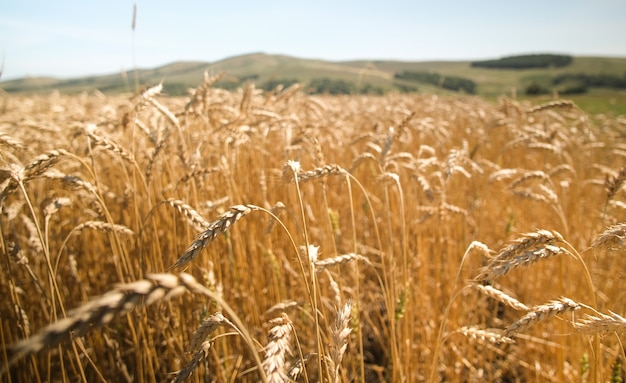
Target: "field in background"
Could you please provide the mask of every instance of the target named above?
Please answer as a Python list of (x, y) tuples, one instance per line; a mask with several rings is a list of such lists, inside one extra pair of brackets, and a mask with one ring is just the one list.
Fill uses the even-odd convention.
[(206, 78), (188, 98), (163, 97), (155, 87), (136, 97), (93, 95), (2, 96), (0, 100), (0, 179), (1, 232), (0, 303), (1, 381), (12, 381), (192, 381), (343, 381), (545, 381), (616, 382), (623, 374), (626, 302), (623, 247), (625, 233), (626, 119), (587, 113), (566, 100), (536, 105), (504, 97), (493, 103), (477, 97), (414, 94), (375, 96), (308, 96), (295, 87), (262, 93), (250, 85), (233, 92), (212, 88), (215, 78)]
[[(456, 95), (452, 91), (433, 85), (395, 79), (393, 75), (406, 71), (437, 73), (444, 77), (457, 76), (474, 81), (477, 85), (476, 94), (496, 103), (502, 95), (521, 101), (527, 100), (533, 103), (541, 103), (559, 96), (525, 96), (525, 90), (528, 85), (535, 82), (544, 83), (559, 75), (570, 74), (605, 75), (623, 77), (626, 73), (626, 58), (598, 57), (574, 57), (572, 63), (566, 67), (516, 70), (489, 69), (472, 67), (470, 61), (442, 61), (420, 62), (370, 60), (339, 62), (299, 58), (274, 54), (255, 53), (232, 57), (212, 63), (200, 62), (177, 62), (156, 68), (148, 68), (106, 75), (66, 79), (42, 78), (36, 77), (0, 82), (0, 88), (12, 94), (20, 93), (43, 94), (58, 90), (63, 94), (73, 94), (98, 90), (108, 95), (135, 91), (135, 80), (140, 85), (164, 82), (164, 93), (171, 95), (187, 95), (187, 89), (195, 87), (202, 78), (205, 71), (215, 74), (225, 72), (226, 76), (215, 86), (230, 89), (236, 89), (251, 81), (260, 87), (269, 81), (289, 83), (293, 80), (305, 85), (316, 79), (328, 79), (352, 84), (357, 88), (368, 87), (375, 91), (392, 92), (414, 89), (423, 94)], [(573, 99), (589, 113), (610, 113), (616, 115), (626, 115), (626, 93), (625, 89), (592, 88), (586, 94), (563, 96)]]

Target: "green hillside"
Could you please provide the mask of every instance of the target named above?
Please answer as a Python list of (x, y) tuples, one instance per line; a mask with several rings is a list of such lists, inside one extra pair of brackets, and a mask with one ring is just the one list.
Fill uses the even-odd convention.
[[(529, 69), (497, 69), (472, 66), (470, 61), (444, 61), (416, 62), (369, 60), (337, 62), (258, 53), (254, 53), (229, 58), (212, 63), (198, 62), (178, 62), (151, 69), (141, 69), (129, 72), (69, 79), (29, 78), (0, 82), (0, 88), (9, 93), (45, 93), (55, 89), (63, 93), (77, 93), (97, 90), (109, 94), (136, 91), (137, 87), (163, 82), (165, 91), (171, 95), (185, 95), (188, 89), (196, 86), (202, 81), (205, 71), (214, 74), (225, 72), (225, 76), (216, 86), (231, 89), (237, 88), (248, 82), (253, 82), (260, 88), (271, 88), (280, 83), (300, 82), (312, 90), (342, 93), (379, 93), (391, 91), (405, 92), (414, 91), (425, 93), (446, 94), (462, 93), (470, 87), (460, 88), (461, 92), (455, 92), (454, 87), (448, 86), (453, 79), (473, 82), (476, 86), (471, 88), (476, 95), (494, 100), (503, 95), (540, 102), (558, 95), (572, 100), (591, 113), (611, 112), (626, 114), (626, 88), (588, 87), (582, 93), (559, 94), (568, 90), (575, 90), (580, 84), (571, 81), (553, 86), (553, 79), (564, 74), (594, 76), (608, 76), (626, 80), (626, 58), (592, 57), (573, 57), (570, 64), (563, 67), (556, 67)], [(527, 90), (536, 88), (542, 91), (536, 95), (527, 95)], [(431, 81), (415, 81), (427, 77)]]

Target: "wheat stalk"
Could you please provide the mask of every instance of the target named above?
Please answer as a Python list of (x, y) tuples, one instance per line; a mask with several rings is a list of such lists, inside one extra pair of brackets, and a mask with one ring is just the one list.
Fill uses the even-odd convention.
[(140, 305), (149, 305), (159, 300), (165, 300), (183, 293), (190, 287), (194, 289), (197, 284), (193, 278), (184, 274), (178, 276), (166, 274), (154, 274), (144, 280), (120, 285), (109, 292), (67, 313), (67, 317), (47, 326), (34, 336), (14, 344), (11, 348), (13, 361), (39, 351), (46, 347), (51, 347), (59, 343), (69, 335), (80, 336), (86, 332), (92, 325), (102, 326), (108, 323), (116, 316), (127, 312)]

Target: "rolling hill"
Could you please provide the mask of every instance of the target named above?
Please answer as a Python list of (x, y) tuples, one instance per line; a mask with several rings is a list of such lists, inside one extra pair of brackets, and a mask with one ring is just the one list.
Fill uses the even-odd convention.
[[(205, 71), (214, 74), (225, 72), (225, 76), (216, 86), (232, 89), (242, 86), (245, 82), (253, 82), (259, 87), (272, 87), (281, 82), (287, 84), (294, 82), (309, 84), (323, 79), (354, 92), (418, 91), (423, 93), (450, 94), (456, 93), (442, 86), (445, 80), (455, 77), (470, 80), (476, 84), (475, 93), (489, 99), (496, 99), (501, 96), (525, 97), (525, 90), (532, 84), (542, 84), (546, 89), (550, 89), (550, 81), (558, 76), (566, 74), (605, 75), (626, 79), (626, 58), (596, 57), (574, 57), (569, 66), (518, 70), (473, 67), (470, 61), (440, 61), (420, 62), (365, 60), (337, 62), (261, 53), (254, 53), (229, 58), (212, 63), (202, 62), (177, 62), (154, 68), (113, 74), (67, 79), (43, 78), (34, 77), (0, 82), (0, 88), (9, 93), (44, 93), (56, 90), (62, 93), (77, 93), (98, 90), (106, 94), (114, 94), (135, 91), (138, 86), (152, 85), (163, 81), (165, 92), (171, 95), (185, 95), (188, 89), (196, 86), (202, 81)], [(572, 94), (569, 98), (590, 108), (592, 112), (614, 111), (626, 114), (626, 89), (591, 88), (584, 94)], [(438, 74), (439, 83), (418, 82), (397, 77), (402, 72)], [(553, 97), (553, 91), (547, 92), (543, 97)]]

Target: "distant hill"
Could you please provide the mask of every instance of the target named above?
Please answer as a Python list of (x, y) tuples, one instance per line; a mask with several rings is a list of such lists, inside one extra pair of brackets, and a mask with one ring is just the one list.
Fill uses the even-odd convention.
[[(199, 85), (206, 70), (210, 74), (227, 73), (215, 86), (232, 89), (242, 86), (247, 82), (253, 82), (260, 88), (271, 88), (281, 83), (288, 85), (294, 82), (299, 82), (312, 91), (320, 91), (330, 93), (381, 93), (390, 91), (444, 94), (464, 93), (468, 90), (477, 95), (493, 99), (505, 94), (523, 96), (528, 89), (541, 91), (535, 94), (551, 94), (562, 91), (564, 86), (588, 92), (587, 96), (610, 97), (624, 103), (626, 112), (626, 90), (618, 88), (596, 90), (598, 81), (587, 81), (585, 86), (576, 88), (582, 79), (605, 77), (616, 79), (615, 84), (626, 78), (626, 58), (598, 57), (573, 57), (566, 66), (515, 70), (477, 66), (470, 61), (442, 61), (416, 62), (381, 60), (361, 60), (337, 62), (261, 53), (253, 53), (232, 57), (212, 63), (204, 62), (176, 62), (155, 68), (97, 76), (63, 79), (33, 77), (0, 82), (0, 88), (9, 93), (45, 93), (56, 89), (62, 93), (77, 93), (98, 90), (106, 94), (113, 94), (136, 91), (135, 80), (140, 86), (153, 85), (162, 81), (165, 92), (171, 95), (185, 95), (188, 89)], [(556, 78), (574, 79), (567, 84), (556, 82)], [(449, 86), (458, 83), (465, 84), (461, 86)]]

